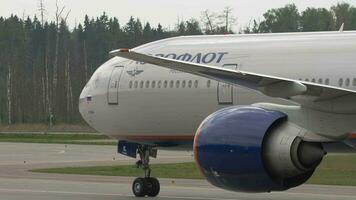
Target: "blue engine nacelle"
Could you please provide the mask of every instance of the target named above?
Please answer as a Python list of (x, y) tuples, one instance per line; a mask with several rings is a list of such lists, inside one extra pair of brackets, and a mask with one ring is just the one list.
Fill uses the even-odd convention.
[(302, 184), (309, 179), (312, 174), (323, 158), (324, 152), (320, 143), (316, 143), (306, 142), (300, 139), (301, 128), (288, 122), (286, 114), (276, 111), (272, 111), (256, 107), (249, 106), (247, 107), (231, 107), (220, 110), (207, 117), (202, 123), (197, 131), (194, 142), (194, 153), (195, 159), (202, 173), (210, 183), (221, 188), (234, 191), (251, 192), (259, 192), (282, 191)]

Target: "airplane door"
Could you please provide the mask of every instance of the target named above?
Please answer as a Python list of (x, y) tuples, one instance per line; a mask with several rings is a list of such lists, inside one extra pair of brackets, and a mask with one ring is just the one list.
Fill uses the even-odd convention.
[[(220, 82), (219, 81), (217, 90), (218, 102), (220, 104), (233, 104), (233, 87), (232, 85)], [(222, 66), (224, 67), (222, 68), (237, 70), (237, 64), (226, 64)]]
[(118, 97), (119, 93), (119, 88), (120, 78), (123, 70), (123, 66), (117, 66), (116, 68), (115, 66), (111, 74), (109, 82), (107, 96), (108, 100), (108, 104), (118, 105), (119, 101)]

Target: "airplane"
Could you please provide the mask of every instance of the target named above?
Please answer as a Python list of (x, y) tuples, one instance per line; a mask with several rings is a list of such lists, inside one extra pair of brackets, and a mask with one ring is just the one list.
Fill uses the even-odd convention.
[(206, 179), (215, 186), (231, 191), (244, 192), (260, 192), (283, 191), (303, 184), (310, 178), (326, 154), (333, 151), (326, 147), (333, 144), (344, 144), (352, 148), (356, 148), (356, 31), (343, 31), (337, 32), (285, 33), (188, 36), (174, 37), (145, 44), (132, 49), (118, 49), (110, 52), (111, 58), (95, 71), (80, 95), (79, 106), (80, 113), (88, 124), (98, 131), (118, 140), (118, 153), (134, 158), (139, 157), (136, 164), (144, 170), (144, 177), (136, 178), (131, 188), (136, 197), (157, 196), (161, 189), (157, 178), (151, 177), (150, 158), (156, 158), (158, 148), (193, 150), (196, 164)]

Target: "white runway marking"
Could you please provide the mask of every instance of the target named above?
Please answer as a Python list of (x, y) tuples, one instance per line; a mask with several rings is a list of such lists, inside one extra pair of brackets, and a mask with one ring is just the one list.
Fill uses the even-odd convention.
[(58, 154), (63, 154), (67, 151), (63, 150), (61, 151), (59, 151)]

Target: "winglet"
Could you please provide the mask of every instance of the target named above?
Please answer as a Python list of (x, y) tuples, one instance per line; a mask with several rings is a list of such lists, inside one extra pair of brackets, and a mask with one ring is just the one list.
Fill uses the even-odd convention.
[(343, 32), (344, 28), (344, 23), (342, 23), (341, 28), (340, 26), (339, 32)]
[(127, 48), (124, 48), (120, 49), (114, 50), (109, 53), (109, 55), (113, 57), (116, 56), (121, 53), (129, 53), (131, 50)]
[(119, 49), (119, 52), (124, 53), (130, 52), (130, 49), (126, 48), (121, 48), (123, 49)]

